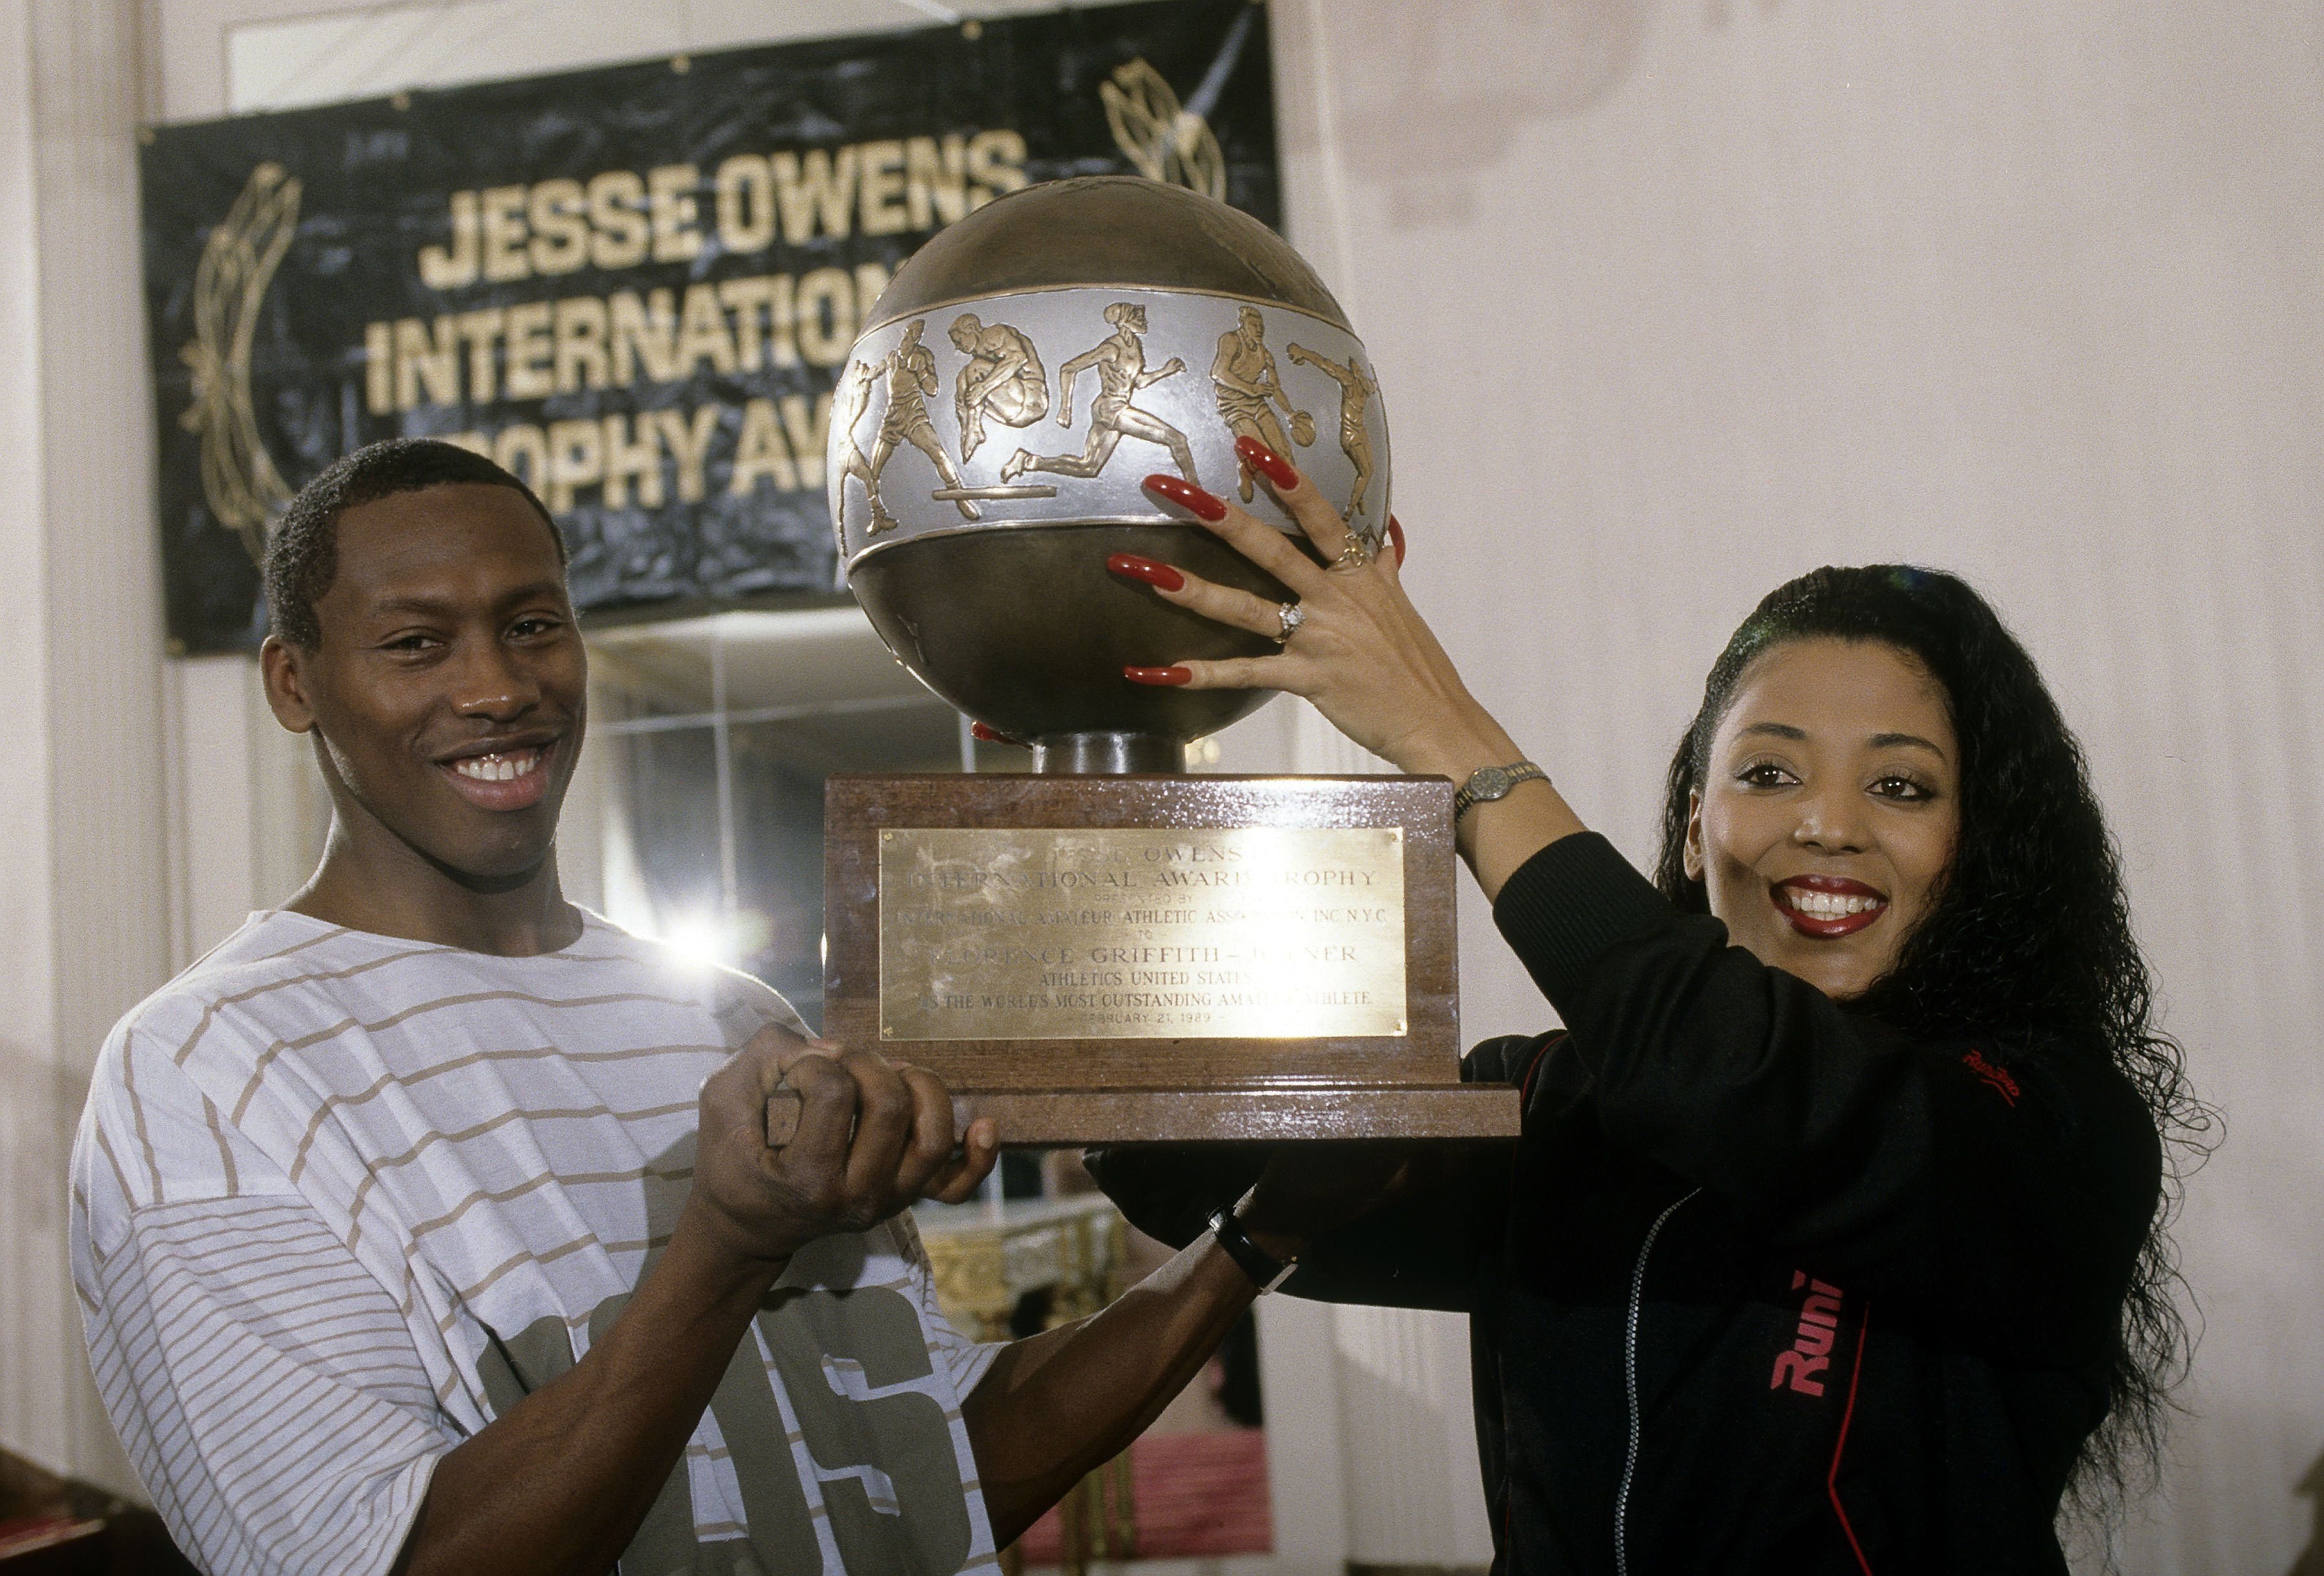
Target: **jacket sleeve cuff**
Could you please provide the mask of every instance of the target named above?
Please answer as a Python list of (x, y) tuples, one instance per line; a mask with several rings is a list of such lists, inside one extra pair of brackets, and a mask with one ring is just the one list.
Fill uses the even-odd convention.
[(1599, 834), (1581, 833), (1560, 839), (1539, 851), (1510, 877), (1495, 900), (1494, 915), (1499, 928), (1561, 1016), (1567, 1018), (1595, 960), (1609, 948), (1670, 924), (1675, 917), (1666, 899)]

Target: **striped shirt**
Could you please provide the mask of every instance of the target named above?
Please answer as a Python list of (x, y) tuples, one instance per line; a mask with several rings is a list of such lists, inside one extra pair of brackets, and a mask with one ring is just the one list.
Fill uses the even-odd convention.
[[(212, 1572), (378, 1572), (400, 1552), (438, 1458), (572, 1364), (614, 1320), (673, 1223), (691, 1184), (699, 1084), (764, 1024), (798, 1022), (781, 998), (744, 975), (688, 966), (593, 915), (574, 945), (539, 957), (503, 957), (351, 931), (288, 911), (255, 915), (236, 935), (122, 1020), (103, 1048), (73, 1155), (73, 1269), (98, 1388), (142, 1477), (182, 1547)], [(960, 1406), (993, 1352), (967, 1341), (936, 1310), (925, 1255), (908, 1214), (867, 1233), (823, 1239), (798, 1255), (760, 1314), (622, 1563), (623, 1571), (942, 1572), (993, 1566), (993, 1545)]]

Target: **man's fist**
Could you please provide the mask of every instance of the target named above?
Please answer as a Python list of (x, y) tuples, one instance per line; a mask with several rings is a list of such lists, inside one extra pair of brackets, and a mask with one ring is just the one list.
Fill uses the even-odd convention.
[[(819, 1236), (865, 1231), (922, 1196), (959, 1203), (974, 1194), (998, 1157), (997, 1134), (989, 1120), (972, 1123), (957, 1157), (951, 1097), (940, 1080), (924, 1069), (890, 1064), (872, 1051), (849, 1050), (770, 1025), (704, 1083), (699, 1103), (698, 1154), (687, 1212), (729, 1251), (747, 1260), (780, 1261)], [(796, 1097), (796, 1129), (779, 1147), (769, 1144), (769, 1102), (779, 1093)], [(788, 1118), (786, 1099), (777, 1101), (776, 1116)]]

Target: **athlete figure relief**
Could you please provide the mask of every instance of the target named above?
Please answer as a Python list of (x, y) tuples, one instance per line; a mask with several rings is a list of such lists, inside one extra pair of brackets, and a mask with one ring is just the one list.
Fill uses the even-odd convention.
[(868, 407), (872, 385), (878, 377), (878, 368), (856, 358), (845, 369), (835, 395), (832, 419), (837, 430), (844, 436), (845, 454), (840, 464), (839, 502), (833, 523), (840, 556), (845, 558), (845, 479), (852, 476), (862, 482), (872, 507), (872, 524), (865, 533), (867, 537), (895, 526), (879, 498), (876, 474), (855, 436), (855, 426)]
[(1004, 324), (984, 325), (975, 314), (964, 312), (950, 325), (949, 338), (968, 359), (956, 375), (954, 400), (963, 462), (973, 458), (983, 442), (986, 416), (1014, 429), (1028, 426), (1047, 413), (1049, 406), (1047, 375), (1035, 345), (1020, 330)]
[(1379, 392), (1378, 384), (1367, 368), (1351, 356), (1347, 364), (1337, 363), (1293, 343), (1287, 346), (1287, 354), (1294, 364), (1313, 366), (1341, 384), (1340, 446), (1354, 465), (1356, 475), (1348, 513), (1364, 513), (1364, 500), (1374, 468), (1372, 449), (1364, 421), (1370, 401)]
[[(872, 513), (866, 539), (894, 530), (899, 523), (880, 497), (880, 478), (899, 443), (908, 443), (929, 456), (948, 488), (957, 490), (965, 485), (955, 465), (945, 452), (929, 418), (924, 400), (941, 390), (933, 353), (919, 341), (926, 319), (916, 319), (908, 325), (895, 350), (877, 363), (853, 362), (835, 405), (834, 419), (846, 423), (851, 452), (842, 464), (843, 478), (850, 475), (862, 480)], [(853, 424), (868, 401), (870, 382), (884, 374), (889, 397), (871, 453), (867, 458), (853, 440)], [(952, 497), (964, 518), (973, 521), (982, 517), (976, 504), (966, 496)]]
[[(1222, 336), (1212, 372), (1218, 410), (1228, 427), (1236, 437), (1248, 437), (1285, 456), (1292, 447), (1269, 403), (1278, 404), (1291, 421), (1291, 436), (1303, 447), (1313, 445), (1314, 431), (1312, 415), (1295, 407), (1281, 384), (1275, 358), (1263, 341), (1264, 320), (1256, 308), (1242, 308), (1237, 328)], [(1250, 502), (1254, 494), (1254, 479), (1248, 465), (1239, 464), (1239, 489), (1241, 501)]]
[(1174, 357), (1158, 370), (1147, 371), (1141, 336), (1148, 328), (1144, 307), (1120, 301), (1106, 307), (1104, 317), (1116, 329), (1112, 336), (1059, 367), (1058, 425), (1072, 427), (1074, 387), (1082, 372), (1095, 367), (1099, 386), (1091, 408), (1089, 435), (1080, 456), (1035, 456), (1020, 447), (1001, 468), (1004, 484), (1031, 469), (1080, 478), (1093, 478), (1104, 470), (1121, 438), (1128, 437), (1167, 447), (1182, 476), (1199, 486), (1192, 449), (1184, 434), (1156, 416), (1130, 403), (1138, 391), (1186, 370), (1181, 358)]

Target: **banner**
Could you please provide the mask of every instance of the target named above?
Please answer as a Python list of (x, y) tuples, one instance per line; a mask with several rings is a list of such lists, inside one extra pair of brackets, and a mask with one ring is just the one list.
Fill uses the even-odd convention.
[(1277, 225), (1278, 184), (1265, 11), (1249, 0), (1157, 0), (909, 32), (758, 48), (155, 129), (142, 153), (144, 260), (160, 438), (160, 503), (171, 650), (189, 653), (253, 649), (266, 632), (257, 567), (270, 526), (298, 486), (345, 452), (393, 435), (441, 436), (490, 454), (536, 487), (567, 533), (577, 606), (679, 613), (831, 592), (835, 572), (822, 466), (834, 384), (862, 321), (899, 263), (945, 223), (1029, 181), (1119, 172), (1185, 183)]

